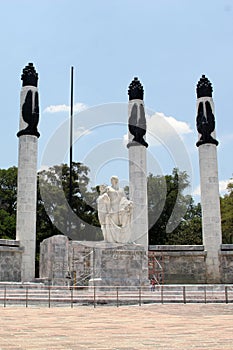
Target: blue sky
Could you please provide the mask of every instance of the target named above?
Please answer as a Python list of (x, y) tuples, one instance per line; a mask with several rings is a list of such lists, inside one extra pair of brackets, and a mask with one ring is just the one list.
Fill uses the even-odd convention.
[[(138, 76), (144, 87), (145, 93), (145, 105), (154, 117), (150, 122), (151, 130), (165, 132), (158, 125), (158, 118), (162, 118), (173, 127), (175, 131), (169, 139), (169, 145), (164, 141), (162, 146), (151, 140), (148, 159), (148, 171), (166, 173), (170, 173), (174, 166), (179, 165), (189, 172), (191, 164), (192, 192), (199, 184), (198, 151), (196, 147), (197, 135), (195, 126), (196, 108), (196, 84), (202, 74), (206, 74), (213, 84), (214, 94), (217, 139), (221, 142), (218, 148), (219, 178), (221, 185), (232, 177), (233, 112), (233, 0), (227, 0), (143, 0), (85, 0), (42, 0), (38, 1), (20, 0), (1, 0), (0, 8), (1, 58), (0, 74), (1, 78), (1, 89), (0, 168), (6, 168), (17, 164), (19, 110), (21, 82), (20, 78), (22, 70), (28, 62), (33, 62), (39, 74), (40, 110), (40, 130), (38, 168), (42, 167), (47, 146), (61, 125), (64, 131), (63, 137), (68, 139), (67, 121), (69, 114), (68, 106), (70, 99), (70, 66), (75, 66), (75, 83), (74, 100), (78, 110), (84, 110), (77, 119), (77, 128), (86, 132), (76, 143), (74, 154), (75, 161), (88, 160), (91, 172), (94, 159), (99, 159), (98, 174), (93, 174), (93, 182), (107, 181), (107, 177), (116, 172), (127, 183), (127, 154), (122, 149), (117, 156), (117, 149), (121, 147), (121, 139), (127, 132), (127, 88), (134, 76)], [(174, 149), (178, 142), (188, 155), (189, 161), (182, 164), (184, 153), (174, 155), (172, 137), (178, 135), (182, 139), (174, 142)], [(85, 114), (90, 109), (93, 116), (92, 132), (87, 132)], [(111, 146), (114, 154), (112, 163), (101, 158), (102, 153)], [(109, 124), (101, 127), (103, 115), (109, 114)]]

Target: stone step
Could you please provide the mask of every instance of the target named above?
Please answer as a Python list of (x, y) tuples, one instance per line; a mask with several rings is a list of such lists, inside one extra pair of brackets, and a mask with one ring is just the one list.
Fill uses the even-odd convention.
[(98, 289), (90, 288), (54, 287), (56, 286), (46, 287), (45, 286), (35, 287), (30, 285), (13, 287), (8, 285), (2, 285), (0, 289), (0, 303), (3, 305), (44, 305), (50, 305), (51, 302), (54, 305), (81, 304), (89, 305), (94, 303), (94, 299), (97, 304), (114, 304), (118, 303), (125, 304), (152, 303), (185, 303), (226, 302), (233, 303), (233, 286), (219, 286), (216, 289), (212, 286), (204, 286), (196, 286), (192, 288), (189, 286), (165, 286), (156, 286), (155, 291), (151, 291), (149, 287), (138, 289), (139, 290), (130, 291), (126, 288), (120, 287), (119, 288), (113, 287), (107, 290), (102, 291)]

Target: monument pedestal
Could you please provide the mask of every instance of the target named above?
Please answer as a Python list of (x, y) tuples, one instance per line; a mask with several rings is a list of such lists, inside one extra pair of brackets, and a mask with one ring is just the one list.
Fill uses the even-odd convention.
[(132, 233), (131, 241), (144, 246), (145, 250), (148, 251), (148, 209), (147, 186), (147, 149), (148, 145), (144, 138), (146, 134), (147, 125), (146, 121), (144, 104), (143, 99), (143, 87), (136, 76), (129, 86), (128, 95), (129, 95), (128, 114), (128, 142), (127, 146), (129, 150), (129, 195), (130, 199), (133, 203)]
[(148, 247), (148, 215), (147, 182), (147, 161), (146, 154), (147, 150), (145, 146), (139, 145), (132, 145), (128, 146), (129, 150), (129, 183), (130, 199), (132, 200), (133, 204), (132, 233), (131, 240), (136, 243), (142, 245), (147, 251)]
[(219, 194), (218, 168), (217, 165), (217, 154), (216, 145), (212, 144), (204, 144), (199, 146), (200, 182), (201, 180), (201, 195), (202, 217), (202, 223), (203, 243), (207, 252), (206, 261), (206, 277), (207, 283), (221, 283), (220, 270), (220, 265), (219, 254), (221, 247), (222, 240), (220, 203)]
[(36, 233), (36, 215), (37, 193), (37, 165), (38, 143), (39, 134), (37, 127), (39, 120), (39, 99), (37, 86), (38, 76), (32, 63), (29, 63), (23, 70), (21, 78), (23, 82), (20, 97), (20, 114), (19, 131), (17, 135), (19, 139), (18, 164), (17, 195), (17, 209), (16, 232), (16, 238), (24, 249), (22, 256), (21, 278), (22, 282), (29, 282), (34, 280), (35, 276)]
[(149, 285), (148, 274), (148, 260), (146, 251), (142, 245), (128, 244), (125, 245), (100, 242), (93, 248), (92, 254), (91, 265), (92, 277), (89, 282), (89, 286), (101, 287), (101, 291), (105, 287), (117, 287), (126, 286), (131, 289), (138, 288), (138, 286), (144, 286)]
[(210, 81), (203, 74), (197, 85), (196, 91), (197, 93), (197, 115), (196, 122), (198, 133), (198, 141), (195, 145), (198, 147), (199, 155), (200, 179), (201, 196), (202, 218), (202, 227), (203, 243), (207, 252), (206, 261), (206, 282), (212, 284), (221, 283), (220, 268), (220, 262), (219, 255), (222, 241), (221, 218), (220, 206), (218, 173), (217, 156), (217, 149), (218, 141), (216, 140), (214, 103), (212, 97), (213, 88)]
[(34, 280), (35, 276), (35, 260), (36, 238), (36, 207), (37, 185), (37, 147), (38, 142), (36, 136), (28, 135), (21, 135), (19, 141), (18, 181), (17, 200), (17, 213), (16, 236), (16, 240), (20, 241), (21, 247), (23, 247), (24, 251), (22, 255), (22, 268), (21, 277), (23, 282), (29, 282)]

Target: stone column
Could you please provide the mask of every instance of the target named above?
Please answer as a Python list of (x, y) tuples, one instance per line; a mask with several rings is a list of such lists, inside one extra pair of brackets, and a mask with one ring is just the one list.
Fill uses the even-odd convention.
[(128, 134), (129, 142), (127, 146), (129, 150), (129, 184), (130, 198), (133, 202), (132, 236), (131, 239), (135, 243), (143, 245), (147, 253), (148, 250), (148, 214), (147, 191), (147, 157), (146, 150), (148, 145), (144, 139), (144, 135), (146, 134), (146, 122), (143, 98), (143, 88), (140, 82), (136, 77), (129, 86), (129, 106), (128, 110), (129, 116), (129, 132)]
[(18, 163), (17, 201), (17, 212), (16, 235), (16, 239), (20, 241), (20, 245), (25, 249), (22, 256), (22, 268), (21, 275), (22, 281), (32, 281), (35, 277), (35, 260), (36, 238), (36, 209), (37, 187), (37, 148), (38, 138), (40, 135), (37, 129), (39, 118), (39, 106), (37, 86), (38, 76), (31, 62), (29, 65), (25, 67), (21, 78), (23, 82), (20, 99), (20, 116), (19, 131), (17, 135), (19, 138)]
[(221, 227), (221, 221), (218, 174), (217, 155), (217, 148), (218, 142), (215, 138), (215, 128), (214, 105), (212, 97), (212, 87), (210, 81), (203, 75), (197, 85), (197, 128), (199, 135), (199, 139), (197, 143), (199, 154), (200, 178), (202, 217), (202, 227), (203, 243), (207, 252), (206, 261), (206, 279), (207, 283), (220, 283), (220, 268), (219, 251), (221, 247), (222, 234)]

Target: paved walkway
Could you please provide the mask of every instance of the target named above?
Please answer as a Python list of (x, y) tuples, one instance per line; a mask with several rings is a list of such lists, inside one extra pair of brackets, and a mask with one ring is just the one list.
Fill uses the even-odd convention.
[(108, 306), (89, 307), (59, 308), (44, 308), (2, 307), (0, 311), (0, 350), (26, 349), (55, 350), (63, 349), (70, 350), (81, 350), (85, 349), (98, 350), (128, 350), (173, 349), (186, 350), (198, 349), (202, 350), (209, 349), (233, 349), (233, 304), (167, 304), (163, 305), (129, 306), (116, 307)]

